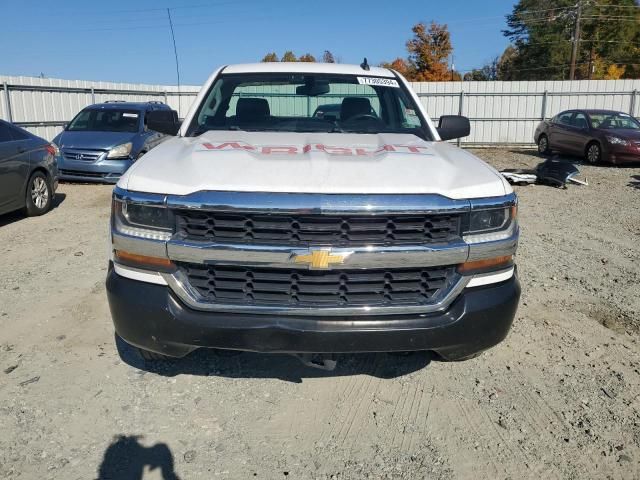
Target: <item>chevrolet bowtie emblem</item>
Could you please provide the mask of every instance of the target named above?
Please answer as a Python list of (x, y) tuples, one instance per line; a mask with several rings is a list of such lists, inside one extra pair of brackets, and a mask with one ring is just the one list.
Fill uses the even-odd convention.
[(311, 250), (306, 254), (293, 254), (292, 257), (295, 263), (306, 264), (312, 269), (328, 269), (333, 264), (342, 264), (344, 261), (352, 252), (345, 252), (333, 254), (330, 250), (322, 250)]

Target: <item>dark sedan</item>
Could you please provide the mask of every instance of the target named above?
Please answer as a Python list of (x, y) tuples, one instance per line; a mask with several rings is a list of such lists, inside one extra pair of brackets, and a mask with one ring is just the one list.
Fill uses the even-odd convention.
[(0, 214), (22, 209), (29, 216), (41, 215), (51, 208), (55, 191), (58, 185), (57, 157), (58, 153), (57, 147), (49, 142), (5, 121), (0, 120)]
[(640, 123), (627, 113), (607, 110), (568, 110), (558, 114), (551, 119), (540, 122), (534, 134), (534, 139), (541, 154), (548, 154), (554, 151), (583, 156), (588, 162), (593, 164), (604, 162), (615, 164), (640, 162)]

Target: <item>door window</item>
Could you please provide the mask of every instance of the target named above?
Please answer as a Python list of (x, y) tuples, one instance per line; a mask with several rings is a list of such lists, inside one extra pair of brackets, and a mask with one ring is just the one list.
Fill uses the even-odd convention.
[(587, 129), (588, 127), (588, 122), (586, 116), (582, 113), (576, 113), (574, 118), (573, 120), (573, 124), (576, 128), (583, 129)]
[(572, 126), (572, 122), (573, 112), (566, 112), (559, 115), (558, 115), (557, 119), (557, 123), (562, 124), (560, 125)]

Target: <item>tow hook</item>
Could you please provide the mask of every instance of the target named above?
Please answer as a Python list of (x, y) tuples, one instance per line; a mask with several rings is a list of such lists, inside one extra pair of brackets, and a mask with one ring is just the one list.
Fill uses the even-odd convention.
[(332, 371), (336, 368), (337, 362), (337, 354), (305, 353), (299, 353), (301, 354), (294, 353), (292, 355), (300, 360), (306, 366), (315, 368), (327, 371)]

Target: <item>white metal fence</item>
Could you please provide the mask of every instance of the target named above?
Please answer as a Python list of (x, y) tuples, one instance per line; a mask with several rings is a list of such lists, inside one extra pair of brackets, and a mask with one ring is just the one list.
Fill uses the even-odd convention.
[[(471, 136), (461, 140), (464, 145), (531, 145), (536, 124), (543, 118), (549, 118), (559, 111), (571, 108), (600, 108), (624, 111), (634, 116), (638, 114), (638, 95), (640, 80), (582, 80), (578, 81), (482, 82), (446, 82), (414, 83), (413, 87), (435, 122), (443, 114), (463, 114), (471, 119)], [(199, 89), (199, 86), (182, 86), (179, 93), (176, 86), (120, 83), (0, 76), (0, 118), (12, 121), (47, 139), (52, 139), (66, 122), (85, 106), (107, 100), (146, 101), (163, 101), (178, 111), (181, 117), (185, 115)]]

